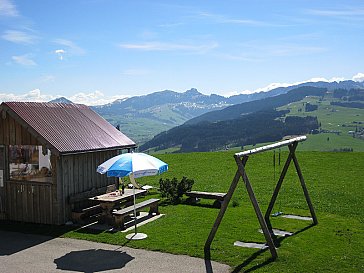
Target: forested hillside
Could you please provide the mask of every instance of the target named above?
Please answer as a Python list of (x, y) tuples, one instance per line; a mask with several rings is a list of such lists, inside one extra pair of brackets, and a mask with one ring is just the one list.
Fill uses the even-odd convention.
[(212, 111), (192, 119), (186, 122), (186, 124), (196, 124), (203, 121), (214, 122), (227, 120), (232, 119), (236, 119), (247, 113), (251, 113), (268, 109), (274, 109), (281, 106), (286, 105), (292, 102), (298, 101), (308, 96), (316, 96), (320, 97), (324, 96), (327, 91), (327, 88), (319, 88), (308, 86), (304, 86), (292, 90), (287, 93), (263, 99), (240, 104), (237, 104), (218, 111)]
[(152, 147), (157, 147), (157, 149), (164, 149), (176, 146), (180, 146), (180, 152), (203, 151), (211, 151), (224, 148), (225, 145), (234, 146), (242, 146), (250, 144), (280, 140), (286, 135), (305, 134), (313, 130), (318, 129), (319, 125), (316, 117), (283, 117), (288, 112), (284, 111), (267, 110), (245, 115), (238, 119), (224, 121), (211, 123), (212, 122), (203, 122), (196, 124), (179, 126), (158, 135), (148, 142), (140, 147), (141, 150), (146, 150)]

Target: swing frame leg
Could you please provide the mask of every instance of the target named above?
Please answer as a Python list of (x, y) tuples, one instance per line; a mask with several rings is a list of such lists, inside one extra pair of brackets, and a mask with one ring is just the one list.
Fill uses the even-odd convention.
[(315, 225), (318, 224), (318, 221), (311, 201), (301, 170), (297, 159), (295, 153), (298, 144), (296, 141), (295, 143), (288, 145), (289, 150), (290, 152), (287, 159), (276, 186), (265, 214), (265, 219), (271, 231), (272, 231), (272, 227), (270, 221), (270, 216), (277, 198), (279, 192), (291, 161), (293, 160), (296, 170), (297, 174), (298, 174), (301, 186), (303, 190), (306, 201), (310, 211), (313, 222)]
[(238, 169), (235, 175), (230, 187), (224, 200), (221, 206), (219, 213), (211, 230), (207, 240), (206, 240), (204, 249), (205, 253), (205, 257), (209, 257), (211, 244), (215, 236), (219, 226), (225, 213), (232, 196), (236, 188), (239, 181), (240, 177), (242, 177), (246, 187), (250, 199), (252, 203), (259, 222), (272, 256), (273, 260), (274, 260), (278, 257), (276, 249), (269, 230), (266, 223), (254, 193), (253, 189), (247, 176), (244, 167), (248, 159), (248, 156), (244, 156), (243, 159), (239, 159), (239, 157), (234, 156), (235, 159), (238, 166)]
[(300, 183), (304, 193), (306, 201), (310, 211), (312, 219), (313, 219), (313, 224), (317, 225), (318, 223), (318, 222), (315, 211), (310, 198), (302, 173), (297, 159), (293, 147), (288, 146), (290, 150), (291, 153), (292, 151), (292, 157), (297, 173), (299, 177)]
[[(205, 251), (205, 255), (209, 252), (211, 244), (215, 236), (221, 222), (234, 192), (238, 184), (240, 178), (240, 174), (238, 170), (237, 170), (229, 189), (221, 205), (221, 207), (218, 215), (211, 230), (207, 239), (205, 243), (204, 249)], [(248, 158), (247, 157), (243, 159), (242, 164), (245, 165)]]
[[(235, 159), (238, 166), (238, 170), (244, 182), (250, 199), (255, 211), (257, 217), (265, 238), (273, 259), (274, 261), (278, 256), (272, 237), (262, 213), (250, 182), (245, 170), (245, 164), (242, 164), (242, 162), (239, 158), (235, 156)], [(247, 158), (247, 155), (242, 158)]]
[[(292, 159), (292, 151), (290, 151), (284, 166), (280, 175), (280, 177), (277, 183), (273, 193), (269, 204), (267, 210), (265, 214), (265, 219), (268, 224), (269, 222), (269, 225), (272, 232), (272, 228), (270, 222), (270, 217), (279, 192), (281, 188), (282, 184), (287, 172)], [(298, 143), (294, 143), (293, 146), (293, 153), (296, 148)]]

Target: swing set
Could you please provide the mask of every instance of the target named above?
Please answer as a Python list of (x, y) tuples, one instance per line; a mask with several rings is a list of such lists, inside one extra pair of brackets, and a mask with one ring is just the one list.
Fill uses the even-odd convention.
[[(299, 165), (295, 153), (298, 143), (306, 140), (306, 136), (300, 136), (294, 138), (257, 148), (237, 153), (234, 156), (237, 166), (237, 170), (224, 200), (222, 204), (218, 215), (207, 239), (205, 243), (205, 252), (210, 251), (210, 247), (233, 194), (241, 177), (242, 178), (259, 222), (266, 241), (266, 244), (269, 248), (273, 259), (277, 258), (277, 252), (271, 234), (274, 234), (269, 217), (270, 217), (280, 189), (290, 164), (293, 161), (308, 206), (311, 214), (312, 220), (314, 225), (318, 224), (317, 218)], [(245, 169), (247, 161), (251, 155), (279, 148), (284, 146), (288, 146), (289, 154), (286, 161), (274, 190), (266, 212), (264, 217), (262, 213)], [(278, 212), (272, 216), (279, 216), (282, 212)], [(274, 157), (274, 168), (275, 166), (275, 155)]]

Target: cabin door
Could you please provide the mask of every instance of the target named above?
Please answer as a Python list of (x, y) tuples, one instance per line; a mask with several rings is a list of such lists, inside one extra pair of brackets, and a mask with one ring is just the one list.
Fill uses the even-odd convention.
[(5, 147), (1, 145), (0, 148), (0, 219), (4, 219), (5, 217), (5, 187), (4, 183), (5, 177), (4, 171), (5, 173)]

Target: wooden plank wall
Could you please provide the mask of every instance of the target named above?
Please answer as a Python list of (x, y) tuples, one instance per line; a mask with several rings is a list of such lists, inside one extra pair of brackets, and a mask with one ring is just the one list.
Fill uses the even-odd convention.
[(36, 223), (49, 224), (54, 224), (53, 219), (54, 212), (52, 202), (52, 184), (43, 182), (17, 181), (8, 181), (5, 185), (6, 194), (7, 200), (11, 200), (11, 202), (7, 202), (6, 208), (9, 221), (10, 220)]
[[(8, 145), (42, 145), (27, 129), (23, 127), (14, 119), (9, 115), (1, 112), (0, 117), (0, 145), (5, 145), (5, 161), (4, 192), (5, 206), (7, 219), (17, 221), (29, 222), (47, 224), (55, 224), (59, 222), (57, 220), (58, 208), (56, 193), (57, 195), (56, 178), (54, 175), (52, 183), (24, 181), (10, 181), (6, 179), (9, 175), (7, 172), (7, 167), (9, 163), (7, 153)], [(53, 172), (57, 164), (55, 163), (56, 157), (52, 156), (51, 160), (54, 167)]]
[(94, 152), (72, 155), (64, 155), (60, 157), (59, 169), (62, 169), (62, 172), (58, 174), (58, 179), (63, 180), (63, 187), (58, 189), (59, 193), (62, 191), (63, 199), (63, 203), (59, 205), (64, 208), (63, 218), (64, 222), (70, 219), (72, 210), (91, 204), (92, 201), (88, 201), (87, 199), (83, 202), (72, 203), (68, 202), (70, 196), (71, 196), (95, 189), (98, 189), (117, 182), (116, 178), (109, 178), (105, 175), (98, 174), (96, 171), (96, 167), (108, 159), (118, 154), (117, 150), (113, 151)]
[(2, 178), (2, 185), (0, 185), (0, 219), (4, 219), (5, 217), (5, 187), (4, 183), (6, 175), (5, 168), (5, 147), (1, 145), (0, 146), (0, 169), (2, 173), (3, 177)]
[(7, 113), (5, 119), (3, 119), (0, 114), (0, 144), (7, 145), (41, 145), (41, 144), (34, 136), (29, 133), (27, 129), (24, 128), (18, 123), (10, 116)]

